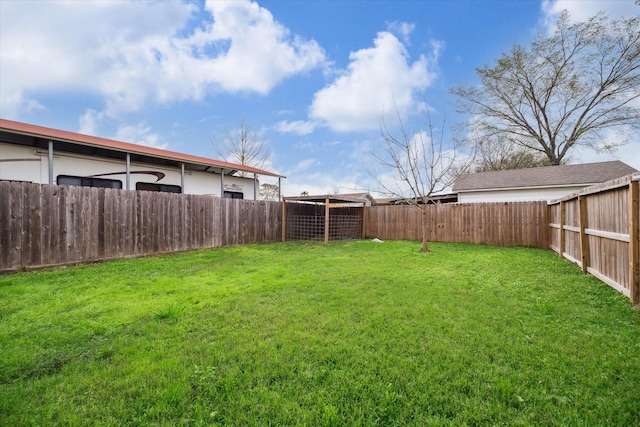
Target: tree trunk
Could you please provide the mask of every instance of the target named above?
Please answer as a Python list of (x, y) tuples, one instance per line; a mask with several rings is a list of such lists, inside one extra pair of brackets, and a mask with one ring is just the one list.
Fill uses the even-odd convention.
[(428, 233), (427, 210), (427, 203), (420, 205), (421, 211), (422, 209), (421, 216), (422, 242), (421, 252), (429, 252), (428, 245)]

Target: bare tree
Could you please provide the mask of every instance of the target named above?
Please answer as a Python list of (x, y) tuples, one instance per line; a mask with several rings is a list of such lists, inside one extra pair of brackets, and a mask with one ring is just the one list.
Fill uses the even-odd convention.
[(260, 199), (270, 201), (278, 201), (280, 196), (280, 189), (278, 185), (267, 183), (263, 183), (260, 187)]
[(495, 138), (486, 138), (478, 143), (476, 147), (476, 156), (471, 168), (475, 172), (497, 171), (500, 170), (529, 168), (545, 166), (549, 166), (552, 164), (547, 157), (539, 152), (517, 145), (511, 143), (505, 139)]
[[(640, 17), (610, 21), (604, 14), (599, 14), (585, 22), (569, 25), (569, 14), (565, 10), (557, 24), (557, 29), (552, 37), (539, 36), (528, 48), (515, 44), (509, 53), (503, 54), (493, 67), (486, 66), (476, 70), (482, 83), (478, 86), (459, 86), (451, 91), (458, 96), (458, 111), (475, 115), (474, 125), (479, 132), (480, 139), (499, 137), (511, 143), (542, 154), (554, 165), (561, 164), (576, 145), (585, 145), (600, 151), (612, 149), (626, 142), (623, 136), (629, 131), (640, 128), (640, 111), (637, 101), (640, 97)], [(620, 140), (614, 141), (605, 139), (607, 130), (620, 131)]]
[[(222, 141), (218, 141), (214, 140), (214, 147), (217, 155), (227, 161), (245, 166), (249, 166), (261, 169), (265, 169), (272, 157), (272, 153), (266, 142), (261, 139), (259, 134), (251, 130), (244, 120), (241, 120), (239, 128), (227, 132)], [(245, 177), (249, 175), (244, 172), (238, 172), (237, 176)]]
[(472, 158), (463, 155), (458, 151), (459, 147), (455, 138), (445, 143), (444, 132), (445, 119), (438, 138), (430, 117), (428, 106), (425, 111), (427, 129), (409, 129), (406, 122), (396, 108), (397, 126), (395, 132), (391, 130), (383, 118), (381, 128), (383, 144), (379, 153), (372, 153), (377, 162), (384, 167), (391, 169), (393, 177), (391, 183), (376, 177), (379, 186), (390, 196), (399, 198), (421, 210), (422, 252), (428, 252), (428, 237), (429, 231), (427, 219), (427, 209), (429, 203), (433, 203), (432, 198), (435, 194), (448, 189), (459, 175), (466, 172)]

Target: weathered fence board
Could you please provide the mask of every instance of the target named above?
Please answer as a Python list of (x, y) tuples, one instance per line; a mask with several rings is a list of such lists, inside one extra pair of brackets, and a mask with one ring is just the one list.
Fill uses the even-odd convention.
[(82, 187), (54, 186), (12, 182), (0, 182), (0, 271), (9, 271), (106, 259), (146, 255), (220, 246), (281, 241), (281, 204), (277, 202), (235, 200), (206, 196)]
[(637, 248), (640, 244), (640, 234), (638, 228), (640, 205), (638, 193), (638, 185), (640, 174), (636, 174), (594, 186), (550, 203), (550, 247), (560, 255), (580, 266), (583, 270), (595, 276), (613, 288), (630, 298), (633, 304), (640, 304), (640, 279), (638, 274), (640, 259)]
[[(463, 242), (507, 246), (524, 246), (545, 248), (549, 246), (548, 213), (546, 202), (519, 202), (517, 203), (489, 203), (443, 204), (427, 205), (428, 240), (436, 242)], [(398, 205), (394, 206), (373, 206), (365, 209), (365, 237), (370, 238), (376, 237), (385, 240), (422, 240), (421, 214), (421, 208), (413, 206)]]

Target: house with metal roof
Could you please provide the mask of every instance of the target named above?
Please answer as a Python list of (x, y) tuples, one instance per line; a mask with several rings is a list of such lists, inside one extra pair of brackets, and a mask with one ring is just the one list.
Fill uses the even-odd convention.
[[(119, 141), (13, 121), (0, 118), (0, 180), (20, 181), (44, 184), (71, 185), (194, 194), (206, 194), (230, 198), (259, 199), (259, 176), (269, 176), (278, 178), (278, 184), (283, 176), (273, 172), (238, 164)], [(235, 176), (238, 172), (248, 173), (250, 178)]]
[(586, 187), (615, 179), (637, 172), (634, 168), (620, 161), (610, 161), (604, 162), (508, 170), (473, 173), (461, 175), (456, 181), (452, 189), (458, 194), (458, 202), (464, 203), (475, 202), (488, 202), (553, 200), (581, 190)]

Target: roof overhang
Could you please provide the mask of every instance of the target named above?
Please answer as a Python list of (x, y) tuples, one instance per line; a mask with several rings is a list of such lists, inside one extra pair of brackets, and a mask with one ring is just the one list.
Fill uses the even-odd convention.
[(283, 178), (286, 176), (269, 171), (247, 166), (176, 152), (114, 140), (29, 124), (8, 120), (0, 118), (0, 134), (4, 133), (27, 136), (47, 140), (62, 142), (73, 145), (92, 147), (125, 154), (131, 154), (182, 163), (189, 169), (218, 173), (223, 173), (228, 175), (239, 172)]

